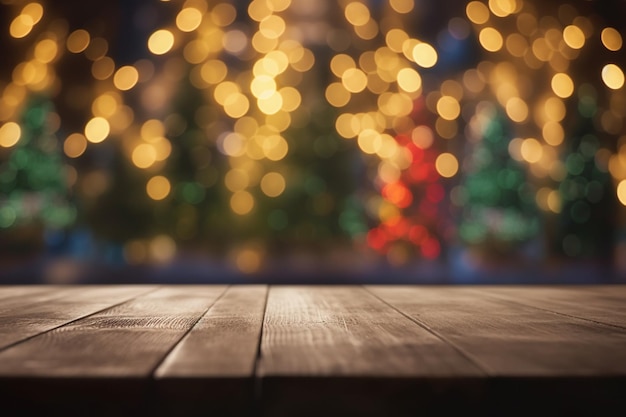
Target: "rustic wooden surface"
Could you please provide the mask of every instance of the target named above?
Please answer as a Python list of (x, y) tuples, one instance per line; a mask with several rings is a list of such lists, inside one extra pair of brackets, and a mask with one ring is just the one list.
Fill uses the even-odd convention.
[(351, 415), (436, 416), (457, 414), (566, 416), (573, 415), (626, 415), (626, 286), (503, 287), (491, 286), (440, 287), (432, 286), (134, 286), (28, 286), (0, 287), (0, 397), (5, 415), (173, 415), (290, 416)]

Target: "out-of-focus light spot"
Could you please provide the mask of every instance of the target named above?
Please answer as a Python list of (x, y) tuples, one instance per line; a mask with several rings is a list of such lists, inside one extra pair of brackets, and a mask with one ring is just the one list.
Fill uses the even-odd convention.
[(68, 37), (66, 43), (67, 50), (73, 53), (78, 53), (82, 52), (88, 48), (91, 39), (90, 35), (87, 31), (82, 29), (79, 29), (72, 32)]
[(526, 103), (522, 99), (518, 97), (511, 97), (506, 103), (506, 112), (510, 119), (514, 121), (519, 123), (523, 122), (527, 119), (528, 115), (528, 107)]
[(551, 85), (552, 89), (557, 96), (563, 98), (569, 97), (573, 94), (574, 88), (574, 84), (571, 78), (567, 74), (563, 73), (558, 73), (553, 76), (551, 81)]
[(0, 127), (0, 146), (7, 148), (15, 145), (19, 140), (21, 136), (21, 127), (17, 123), (13, 122), (8, 122)]
[(211, 12), (211, 18), (212, 22), (218, 26), (223, 27), (230, 25), (234, 21), (236, 17), (236, 11), (235, 7), (231, 4), (223, 2), (218, 4), (214, 6)]
[(239, 215), (243, 215), (247, 214), (251, 212), (254, 206), (254, 198), (249, 192), (245, 191), (237, 191), (231, 196), (230, 203), (231, 210), (235, 213)]
[(485, 4), (479, 1), (472, 1), (467, 4), (466, 9), (466, 15), (470, 21), (476, 24), (483, 24), (487, 22), (490, 14), (489, 10)]
[(28, 16), (32, 19), (33, 25), (38, 23), (42, 18), (44, 13), (44, 9), (42, 5), (36, 2), (33, 2), (26, 5), (22, 10), (22, 15)]
[(201, 76), (204, 81), (209, 84), (217, 84), (224, 80), (227, 74), (228, 69), (223, 61), (219, 60), (209, 60), (202, 65), (201, 70)]
[(441, 153), (437, 158), (435, 164), (437, 171), (442, 177), (449, 178), (454, 176), (458, 171), (459, 166), (458, 161), (454, 155), (449, 153)]
[(64, 152), (68, 157), (72, 158), (76, 158), (80, 156), (84, 153), (87, 148), (87, 141), (84, 135), (79, 133), (75, 133), (68, 136), (64, 142), (63, 146)]
[(608, 64), (603, 67), (602, 72), (602, 79), (605, 84), (608, 87), (615, 90), (622, 88), (624, 84), (624, 74), (621, 68), (614, 64)]
[(91, 61), (95, 61), (104, 57), (108, 51), (109, 46), (106, 39), (99, 37), (95, 37), (97, 38), (92, 38), (87, 48), (84, 52), (85, 56)]
[(286, 27), (285, 21), (280, 17), (276, 15), (270, 15), (262, 20), (259, 25), (259, 30), (261, 34), (267, 38), (272, 39), (276, 39), (280, 37), (284, 32)]
[(116, 88), (123, 91), (129, 90), (135, 86), (138, 81), (139, 76), (138, 72), (135, 67), (131, 66), (123, 66), (117, 70), (113, 78), (113, 82)]
[(330, 66), (331, 70), (336, 76), (341, 78), (346, 70), (355, 68), (355, 61), (349, 55), (343, 54), (337, 54), (331, 59)]
[(281, 110), (283, 103), (282, 95), (278, 91), (273, 91), (269, 96), (258, 98), (257, 103), (260, 111), (267, 115), (271, 115), (276, 113)]
[(158, 55), (162, 55), (170, 51), (174, 44), (174, 36), (171, 31), (164, 29), (155, 31), (149, 38), (148, 41), (148, 48), (153, 54)]
[(454, 97), (450, 96), (442, 96), (437, 102), (436, 109), (437, 107), (437, 112), (440, 116), (442, 118), (446, 120), (455, 120), (460, 114), (460, 106), (458, 101)]
[(260, 187), (264, 194), (270, 197), (276, 197), (280, 195), (284, 192), (286, 186), (284, 177), (280, 174), (276, 172), (270, 172), (263, 176), (261, 180)]
[(202, 12), (194, 7), (186, 7), (181, 10), (178, 14), (176, 18), (176, 25), (181, 31), (186, 32), (190, 32), (198, 28), (202, 20)]
[(434, 134), (431, 128), (425, 125), (421, 125), (414, 128), (411, 135), (412, 142), (417, 146), (422, 149), (427, 149), (433, 144), (434, 140)]
[(247, 171), (240, 169), (235, 168), (228, 171), (224, 179), (225, 186), (232, 192), (242, 191), (246, 189), (250, 184), (250, 177)]
[(150, 144), (140, 144), (136, 146), (132, 152), (131, 158), (133, 163), (139, 168), (143, 169), (148, 168), (153, 165), (156, 161), (157, 154), (155, 148)]
[(544, 124), (542, 130), (542, 134), (544, 139), (549, 145), (556, 146), (560, 145), (564, 139), (564, 130), (561, 124), (557, 122), (553, 121), (549, 121)]
[(547, 205), (550, 210), (555, 213), (560, 213), (562, 208), (562, 205), (560, 193), (556, 190), (552, 190), (549, 194), (547, 200)]
[(84, 133), (87, 140), (93, 143), (99, 143), (105, 140), (108, 136), (110, 132), (110, 126), (108, 121), (102, 117), (94, 117), (88, 121), (85, 127)]
[(281, 110), (288, 112), (292, 112), (299, 108), (302, 99), (300, 94), (298, 90), (293, 87), (288, 86), (280, 89), (279, 93), (283, 99), (283, 102)]
[(433, 46), (427, 43), (419, 43), (415, 45), (412, 51), (412, 57), (415, 62), (420, 66), (424, 68), (431, 68), (437, 63), (438, 57), (437, 53)]
[(617, 196), (619, 200), (622, 205), (626, 206), (626, 180), (621, 180), (617, 187)]
[(405, 14), (411, 12), (414, 8), (414, 0), (390, 0), (389, 3), (392, 9), (398, 13)]
[(244, 273), (251, 274), (257, 272), (260, 268), (262, 259), (260, 253), (256, 250), (248, 248), (240, 251), (236, 254), (235, 263), (237, 267), (240, 271)]
[(352, 114), (347, 113), (343, 113), (337, 117), (335, 124), (336, 132), (341, 136), (347, 139), (355, 137), (358, 133), (360, 123), (358, 121)]
[(171, 186), (169, 181), (166, 177), (158, 175), (153, 177), (147, 182), (146, 189), (148, 196), (152, 199), (157, 201), (165, 199), (169, 194), (171, 190)]
[(154, 261), (159, 263), (163, 263), (171, 261), (174, 257), (176, 253), (176, 244), (174, 240), (168, 236), (164, 235), (156, 237), (150, 241), (150, 256)]
[(228, 31), (224, 34), (222, 45), (223, 44), (224, 49), (232, 54), (237, 55), (241, 54), (246, 48), (248, 44), (248, 39), (246, 35), (243, 31), (235, 29)]
[(602, 30), (601, 39), (603, 44), (608, 50), (613, 51), (617, 51), (621, 49), (623, 41), (621, 36), (619, 32), (615, 29), (611, 27), (608, 27)]
[(34, 55), (35, 59), (43, 63), (49, 63), (56, 58), (58, 52), (58, 48), (57, 44), (54, 40), (50, 39), (44, 39), (37, 43), (35, 48)]
[(406, 208), (412, 203), (413, 199), (412, 193), (410, 191), (405, 185), (399, 182), (398, 182), (388, 184), (383, 187), (382, 192), (383, 197), (396, 206), (400, 208)]
[(563, 38), (565, 42), (570, 48), (575, 49), (580, 49), (584, 46), (585, 42), (585, 35), (581, 29), (577, 26), (573, 25), (568, 25), (563, 31)]
[(113, 60), (109, 57), (102, 57), (94, 62), (92, 65), (91, 70), (93, 77), (98, 80), (104, 80), (108, 78), (112, 75), (115, 70), (115, 64)]
[(99, 96), (93, 101), (92, 106), (92, 113), (96, 116), (100, 116), (106, 118), (113, 116), (117, 112), (118, 108), (118, 97), (112, 93), (106, 93)]
[(352, 93), (357, 93), (362, 91), (366, 88), (367, 84), (367, 77), (364, 72), (358, 69), (354, 68), (349, 68), (343, 72), (341, 79), (343, 85), (346, 90)]
[(10, 25), (9, 30), (10, 35), (14, 38), (18, 39), (23, 38), (31, 32), (34, 25), (33, 18), (27, 15), (21, 14), (14, 18)]
[(548, 120), (553, 121), (561, 121), (565, 117), (566, 111), (565, 106), (562, 99), (555, 97), (550, 97), (545, 101), (544, 108), (545, 115)]
[(380, 133), (372, 129), (366, 129), (358, 134), (358, 145), (362, 151), (368, 154), (373, 154), (377, 152), (380, 148), (382, 144), (382, 139)]
[(501, 49), (503, 45), (503, 40), (502, 36), (499, 31), (494, 28), (490, 27), (486, 27), (481, 30), (479, 34), (479, 41), (482, 46), (486, 50), (490, 52), (495, 52)]
[(516, 0), (489, 0), (488, 5), (489, 3), (489, 8), (494, 15), (498, 17), (505, 17), (511, 14), (515, 13), (518, 6)]
[(345, 17), (352, 25), (357, 26), (362, 26), (366, 24), (370, 19), (370, 14), (369, 10), (366, 5), (360, 2), (355, 1), (348, 4), (345, 9)]
[(230, 96), (241, 92), (240, 87), (235, 83), (231, 81), (225, 81), (218, 84), (215, 89), (213, 94), (215, 99), (219, 104), (223, 105)]
[(543, 150), (542, 146), (539, 141), (533, 138), (528, 138), (523, 141), (521, 145), (521, 155), (524, 159), (526, 161), (530, 163), (535, 163), (541, 160), (543, 154)]
[(218, 140), (218, 149), (224, 154), (230, 156), (238, 156), (242, 155), (245, 151), (245, 139), (240, 133), (232, 132), (222, 136)]
[(397, 79), (398, 85), (405, 91), (410, 92), (414, 92), (419, 90), (422, 85), (422, 81), (420, 76), (418, 72), (411, 68), (404, 68), (398, 71)]
[(392, 28), (394, 29), (389, 30), (385, 36), (385, 41), (388, 47), (395, 52), (399, 53), (402, 52), (404, 42), (409, 39), (409, 36), (404, 30), (396, 28)]

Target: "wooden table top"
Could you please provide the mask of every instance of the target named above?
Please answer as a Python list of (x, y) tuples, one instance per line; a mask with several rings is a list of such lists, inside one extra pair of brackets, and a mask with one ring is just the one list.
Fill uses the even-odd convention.
[(472, 286), (456, 287), (422, 286), (173, 286), (12, 286), (0, 287), (0, 397), (4, 415), (139, 415), (326, 416), (330, 415), (421, 416), (478, 413), (485, 415), (605, 415), (618, 407), (626, 415), (626, 286), (567, 286), (553, 287)]

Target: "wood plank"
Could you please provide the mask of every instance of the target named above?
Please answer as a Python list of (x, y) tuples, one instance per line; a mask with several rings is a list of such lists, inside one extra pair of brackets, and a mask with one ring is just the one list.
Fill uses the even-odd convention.
[(29, 288), (24, 288), (24, 285), (14, 289), (4, 288), (1, 293), (7, 295), (0, 300), (0, 314), (7, 314), (12, 311), (21, 309), (31, 304), (44, 302), (58, 298), (79, 290), (79, 286), (33, 286)]
[(155, 374), (162, 406), (168, 415), (245, 415), (251, 412), (254, 399), (254, 373), (259, 345), (268, 288), (264, 285), (251, 285), (249, 286), (233, 286), (218, 300), (174, 349), (157, 370)]
[[(455, 390), (461, 385), (484, 374), (477, 366), (444, 341), (405, 317), (367, 292), (361, 287), (271, 287), (267, 304), (261, 346), (261, 356), (257, 367), (261, 382), (262, 401), (261, 408), (264, 415), (280, 416), (297, 415), (416, 415), (419, 411), (438, 407), (445, 412), (471, 401), (473, 397), (471, 390), (460, 391), (453, 402), (441, 404), (442, 395)], [(452, 385), (445, 377), (455, 377)]]
[(480, 288), (481, 292), (518, 303), (571, 316), (615, 326), (626, 328), (626, 292), (619, 288), (605, 288), (594, 286), (575, 287), (569, 286), (550, 287), (544, 286), (523, 287), (519, 286), (511, 287), (501, 287), (489, 286)]
[(86, 409), (88, 414), (109, 415), (153, 414), (157, 411), (150, 377), (160, 362), (175, 345), (225, 290), (226, 286), (169, 286), (133, 299), (127, 302), (33, 338), (0, 352), (0, 388), (5, 398), (17, 398), (23, 400), (12, 412), (22, 412), (26, 403), (28, 412), (40, 413), (52, 408), (64, 415), (84, 415)]
[(39, 293), (48, 293), (54, 291), (54, 289), (50, 287), (46, 286), (32, 285), (0, 285), (0, 309), (2, 309), (3, 304), (5, 301), (9, 301), (13, 298), (23, 296), (35, 295)]
[[(506, 409), (508, 415), (513, 403), (515, 415), (602, 415), (609, 412), (612, 407), (626, 407), (623, 391), (626, 378), (626, 335), (621, 329), (597, 324), (498, 299), (481, 293), (479, 288), (423, 287), (400, 287), (370, 286), (368, 290), (461, 349), (491, 374), (483, 393), (491, 408), (487, 412), (496, 414), (498, 409)], [(533, 398), (532, 403), (521, 399)]]
[(11, 345), (44, 332), (125, 301), (131, 298), (154, 289), (157, 287), (137, 286), (111, 287), (102, 286), (76, 286), (72, 287), (51, 287), (49, 292), (29, 294), (15, 298), (15, 302), (25, 303), (21, 306), (17, 306), (0, 311), (0, 350)]

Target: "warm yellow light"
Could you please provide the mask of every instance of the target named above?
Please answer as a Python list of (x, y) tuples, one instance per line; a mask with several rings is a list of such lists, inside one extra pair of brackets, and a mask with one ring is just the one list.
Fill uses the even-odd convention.
[(300, 107), (302, 98), (298, 90), (293, 87), (288, 86), (280, 89), (279, 92), (283, 100), (283, 103), (281, 109), (286, 112), (292, 112)]
[(408, 13), (412, 11), (414, 7), (414, 0), (390, 0), (389, 3), (393, 10), (399, 13), (404, 14)]
[(284, 32), (286, 27), (285, 21), (280, 17), (276, 15), (270, 15), (262, 20), (259, 25), (259, 31), (267, 38), (272, 39), (276, 39), (280, 37)]
[(94, 62), (92, 65), (91, 70), (93, 77), (98, 80), (103, 80), (107, 79), (112, 75), (115, 70), (115, 64), (112, 58), (108, 57), (102, 57)]
[(73, 53), (79, 53), (85, 50), (89, 46), (90, 40), (90, 35), (87, 31), (82, 29), (78, 29), (71, 33), (68, 37), (66, 43), (67, 50)]
[(344, 72), (349, 69), (355, 68), (355, 62), (351, 56), (344, 54), (337, 54), (331, 59), (330, 66), (332, 73), (338, 77), (342, 77)]
[(608, 64), (603, 67), (602, 72), (602, 78), (605, 84), (608, 88), (616, 90), (622, 88), (624, 84), (624, 74), (621, 68), (614, 64)]
[(237, 253), (235, 261), (237, 267), (241, 272), (249, 274), (253, 273), (258, 271), (261, 266), (262, 258), (258, 251), (251, 249), (244, 249)]
[(236, 17), (236, 10), (233, 5), (228, 3), (223, 2), (215, 5), (211, 12), (211, 18), (212, 22), (218, 26), (223, 27), (230, 25), (234, 21)]
[(337, 117), (335, 124), (336, 132), (341, 136), (346, 139), (353, 138), (358, 134), (358, 130), (360, 126), (357, 118), (353, 115), (349, 113), (343, 113)]
[(255, 97), (260, 98), (267, 98), (274, 94), (276, 91), (277, 86), (275, 81), (272, 77), (265, 75), (259, 75), (253, 79), (251, 83), (250, 90)]
[(394, 28), (389, 30), (385, 36), (385, 41), (388, 47), (395, 52), (400, 53), (403, 51), (403, 46), (405, 41), (409, 40), (409, 35), (403, 30), (398, 28)]
[(131, 157), (132, 161), (137, 167), (142, 168), (148, 168), (153, 165), (156, 161), (156, 157), (157, 157), (155, 148), (150, 144), (144, 144), (146, 143), (137, 145), (132, 153)]
[(123, 91), (129, 90), (135, 86), (138, 81), (139, 77), (138, 71), (135, 67), (131, 66), (124, 66), (119, 68), (115, 74), (113, 80), (115, 87)]
[(431, 68), (437, 63), (438, 57), (436, 50), (430, 44), (426, 43), (419, 43), (415, 45), (412, 51), (412, 57), (415, 62), (420, 66), (424, 68)]
[(257, 100), (257, 104), (259, 108), (263, 113), (267, 115), (271, 115), (276, 113), (282, 109), (283, 103), (282, 95), (278, 91), (274, 91), (268, 96), (262, 97)]
[(437, 158), (435, 164), (437, 171), (442, 177), (449, 178), (454, 176), (458, 171), (459, 166), (458, 161), (454, 155), (449, 153), (441, 153)]
[(326, 89), (325, 94), (326, 99), (332, 106), (337, 107), (343, 107), (351, 100), (351, 94), (340, 82), (330, 83)]
[(505, 17), (515, 12), (517, 8), (517, 4), (516, 0), (489, 0), (488, 5), (489, 3), (489, 8), (494, 15), (498, 17)]
[(0, 127), (0, 146), (7, 148), (15, 145), (19, 140), (21, 136), (21, 127), (17, 123), (13, 122), (8, 122)]
[(620, 181), (617, 187), (617, 196), (619, 200), (622, 205), (626, 206), (626, 180), (621, 180), (623, 181)]
[(100, 143), (106, 139), (110, 132), (110, 126), (108, 121), (102, 117), (95, 117), (88, 121), (85, 127), (84, 133), (87, 140), (93, 143)]
[(551, 85), (552, 89), (557, 96), (563, 98), (569, 97), (573, 94), (574, 88), (574, 84), (571, 78), (567, 74), (563, 73), (558, 73), (553, 76), (551, 81)]
[(186, 7), (181, 10), (178, 14), (176, 18), (176, 25), (181, 31), (186, 32), (190, 32), (194, 30), (199, 27), (203, 16), (201, 11), (193, 7)]
[(460, 105), (458, 101), (454, 97), (448, 96), (442, 96), (437, 102), (436, 108), (438, 113), (443, 119), (448, 120), (455, 120), (460, 114)]
[(250, 213), (254, 207), (254, 198), (249, 192), (245, 191), (237, 191), (231, 196), (230, 203), (231, 210), (235, 213), (239, 215), (244, 215)]
[(75, 133), (68, 136), (65, 141), (63, 145), (64, 151), (67, 156), (71, 158), (76, 158), (82, 155), (86, 151), (87, 147), (87, 141), (84, 135), (79, 133)]
[(217, 102), (223, 106), (227, 98), (232, 95), (236, 93), (240, 93), (240, 87), (235, 83), (231, 81), (223, 81), (217, 85), (214, 91), (214, 97)]
[(544, 108), (546, 118), (550, 121), (555, 121), (557, 122), (563, 120), (566, 114), (566, 110), (565, 106), (563, 102), (560, 98), (554, 97), (550, 97), (545, 101)]
[(489, 10), (485, 4), (479, 1), (472, 1), (467, 4), (466, 9), (466, 14), (470, 21), (476, 24), (483, 24), (487, 22), (490, 16)]
[(348, 4), (345, 9), (345, 17), (352, 25), (357, 26), (363, 26), (368, 22), (370, 18), (370, 14), (369, 10), (366, 5), (360, 2), (355, 1)]
[(501, 34), (494, 28), (490, 27), (486, 27), (481, 30), (479, 34), (479, 41), (482, 46), (486, 50), (490, 52), (495, 52), (501, 49), (503, 45), (503, 39)]
[(22, 10), (22, 15), (29, 16), (32, 20), (33, 24), (37, 24), (42, 18), (44, 13), (44, 9), (42, 5), (36, 2), (33, 2), (26, 5)]
[(367, 84), (367, 77), (364, 72), (358, 69), (354, 68), (349, 68), (343, 72), (342, 79), (342, 83), (345, 89), (352, 93), (357, 93), (362, 91), (366, 88)]
[(421, 88), (422, 84), (422, 80), (418, 72), (411, 68), (404, 68), (398, 71), (397, 78), (398, 85), (405, 91), (410, 92), (416, 92)]
[(162, 29), (156, 31), (149, 37), (148, 42), (148, 48), (153, 54), (158, 55), (162, 55), (170, 51), (174, 44), (174, 35), (168, 30)]
[(521, 145), (521, 155), (523, 159), (530, 163), (535, 163), (542, 159), (543, 154), (543, 150), (540, 142), (533, 138), (528, 138), (523, 141)]
[(224, 80), (227, 74), (227, 68), (224, 62), (220, 60), (208, 60), (202, 65), (201, 70), (201, 76), (204, 81), (209, 84), (217, 84)]
[(43, 63), (48, 63), (54, 60), (58, 52), (58, 48), (57, 44), (54, 40), (50, 39), (44, 39), (37, 43), (35, 48), (34, 55), (37, 60)]
[(280, 173), (274, 172), (270, 172), (263, 176), (261, 180), (260, 187), (264, 194), (270, 197), (276, 197), (280, 195), (284, 192), (286, 185), (284, 177)]
[(238, 118), (244, 116), (248, 112), (250, 104), (248, 98), (244, 95), (240, 93), (233, 93), (227, 97), (224, 101), (224, 110), (228, 116), (234, 118)]
[(559, 122), (553, 121), (549, 121), (544, 124), (542, 130), (542, 134), (544, 139), (549, 145), (556, 146), (560, 145), (564, 139), (564, 130), (562, 126)]
[(16, 17), (12, 21), (9, 28), (9, 32), (12, 37), (17, 39), (22, 38), (28, 35), (31, 31), (34, 25), (33, 18), (27, 15), (21, 14)]
[(360, 149), (365, 153), (370, 154), (374, 154), (381, 148), (382, 144), (382, 137), (380, 133), (372, 129), (366, 129), (359, 133), (357, 141)]
[(527, 119), (528, 115), (528, 107), (526, 103), (522, 99), (518, 97), (511, 97), (506, 103), (506, 112), (510, 119), (514, 121), (519, 123), (523, 122)]
[(617, 51), (621, 49), (623, 41), (621, 36), (619, 32), (615, 29), (611, 27), (608, 27), (602, 30), (601, 39), (603, 44), (608, 50), (613, 51)]
[(583, 31), (578, 26), (572, 25), (568, 25), (563, 31), (563, 38), (565, 42), (570, 48), (575, 49), (580, 49), (584, 46), (585, 42), (585, 35)]
[(146, 187), (146, 191), (149, 197), (154, 200), (162, 200), (166, 198), (169, 194), (171, 190), (171, 186), (169, 181), (166, 177), (158, 175), (151, 178), (147, 183)]

